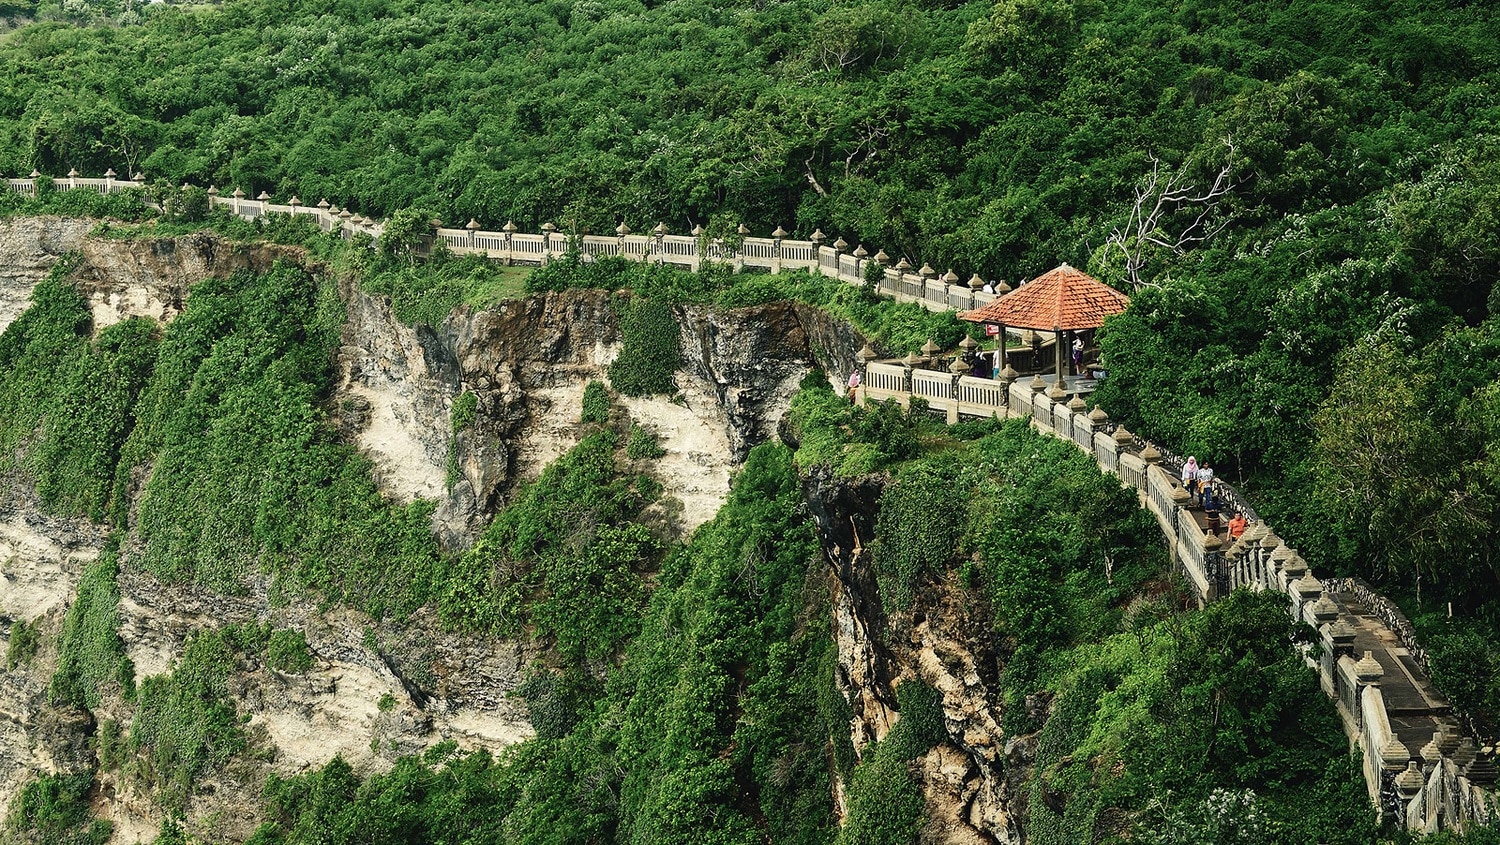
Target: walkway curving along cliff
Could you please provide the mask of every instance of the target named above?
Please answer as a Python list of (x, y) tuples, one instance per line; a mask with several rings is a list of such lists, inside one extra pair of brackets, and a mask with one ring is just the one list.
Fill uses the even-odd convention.
[[(1412, 831), (1432, 832), (1500, 822), (1495, 746), (1480, 747), (1432, 684), (1427, 660), (1410, 624), (1395, 606), (1358, 579), (1317, 579), (1299, 554), (1261, 521), (1230, 547), (1206, 528), (1177, 479), (1181, 460), (1110, 422), (1102, 408), (1089, 409), (1076, 390), (1051, 389), (1039, 377), (1024, 385), (917, 367), (914, 358), (898, 364), (878, 363), (862, 353), (861, 401), (920, 399), (955, 421), (961, 416), (1027, 417), (1037, 429), (1071, 441), (1135, 491), (1157, 520), (1181, 570), (1203, 603), (1240, 587), (1284, 593), (1292, 617), (1316, 629), (1323, 645), (1319, 658), (1305, 657), (1337, 708), (1351, 742), (1360, 747), (1369, 795), (1380, 811)], [(928, 265), (914, 270), (904, 258), (892, 266), (888, 256), (814, 232), (807, 240), (791, 239), (780, 227), (768, 238), (751, 237), (743, 225), (732, 240), (708, 239), (699, 228), (690, 236), (669, 234), (661, 223), (648, 234), (635, 234), (622, 222), (614, 236), (569, 236), (548, 223), (537, 233), (524, 233), (509, 222), (499, 231), (482, 230), (473, 220), (461, 229), (434, 226), (433, 239), (455, 254), (479, 254), (511, 264), (543, 264), (575, 250), (593, 257), (615, 256), (697, 269), (709, 261), (772, 271), (803, 269), (859, 286), (873, 281), (877, 292), (936, 311), (972, 309), (994, 300), (976, 274), (965, 283), (951, 270), (941, 275)], [(250, 200), (237, 188), (229, 197), (209, 189), (211, 203), (247, 220), (274, 214), (305, 217), (319, 229), (346, 237), (382, 235), (384, 224), (323, 202), (308, 207), (295, 196), (278, 205), (264, 192)], [(57, 190), (87, 189), (106, 194), (145, 187), (144, 178), (84, 178), (73, 171), (51, 182)], [(8, 182), (11, 189), (28, 196), (37, 193), (38, 173)], [(1236, 490), (1220, 483), (1218, 488), (1235, 509), (1255, 514)]]

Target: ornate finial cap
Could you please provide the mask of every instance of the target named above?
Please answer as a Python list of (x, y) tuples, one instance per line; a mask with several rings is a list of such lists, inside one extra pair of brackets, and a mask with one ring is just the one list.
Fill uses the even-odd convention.
[(326, 197), (321, 199), (317, 206), (318, 208), (325, 211), (331, 207)]
[(1069, 401), (1067, 405), (1069, 411), (1075, 414), (1082, 414), (1086, 409), (1086, 404), (1082, 398), (1075, 394)]
[(1211, 531), (1206, 531), (1204, 537), (1204, 550), (1210, 552), (1217, 551), (1222, 548), (1222, 542), (1215, 533)]
[(936, 275), (936, 271), (928, 263), (924, 262), (922, 266), (918, 271), (921, 276), (929, 278)]
[(506, 224), (502, 227), (502, 231), (509, 233), (513, 233), (519, 230), (513, 220), (507, 220)]
[(658, 236), (664, 236), (669, 232), (664, 222), (659, 222), (653, 229), (654, 234)]
[(852, 253), (854, 257), (863, 259), (868, 256), (868, 252), (864, 246), (860, 243)]
[(237, 199), (244, 198), (245, 194), (242, 189), (237, 187), (232, 193), (232, 196)]
[(1348, 645), (1352, 644), (1357, 632), (1349, 622), (1343, 618), (1339, 618), (1330, 625), (1330, 637), (1336, 645)]
[(890, 259), (888, 255), (882, 249), (877, 251), (877, 252), (873, 257), (876, 262), (882, 265), (888, 264)]
[(1268, 530), (1265, 536), (1261, 538), (1261, 545), (1263, 549), (1273, 550), (1282, 544), (1281, 538), (1273, 532)]
[(867, 341), (856, 354), (859, 359), (863, 362), (867, 362), (877, 357), (877, 353)]
[(936, 344), (933, 339), (930, 338), (922, 345), (921, 350), (925, 355), (930, 356), (939, 351), (940, 351), (940, 347)]
[(969, 371), (969, 366), (963, 360), (962, 356), (956, 356), (949, 367), (950, 372), (956, 375), (960, 375)]
[(1434, 764), (1441, 760), (1442, 755), (1437, 742), (1439, 734), (1434, 732), (1433, 738), (1423, 745), (1419, 752), (1422, 759), (1429, 764)]
[(1162, 460), (1162, 456), (1159, 450), (1153, 444), (1147, 443), (1140, 453), (1141, 458), (1150, 464), (1157, 464)]
[(258, 200), (263, 201), (267, 201), (271, 199), (271, 197), (268, 192), (263, 190), (257, 198)]
[(28, 178), (35, 179), (41, 177), (40, 173), (35, 167), (30, 173)]
[(1107, 413), (1103, 410), (1101, 406), (1095, 406), (1087, 416), (1096, 426), (1107, 422), (1109, 418)]
[(112, 178), (117, 175), (115, 171), (111, 168), (110, 168), (105, 171), (104, 176), (107, 178)]
[(289, 205), (294, 206), (298, 206), (302, 204), (300, 198), (294, 194), (288, 202)]
[(67, 178), (76, 178), (80, 175), (74, 168), (70, 168), (67, 174)]
[(1010, 285), (1003, 280), (999, 280), (995, 285), (996, 293), (1002, 295), (1008, 293), (1013, 289)]
[(942, 277), (946, 284), (955, 284), (959, 282), (959, 276), (950, 268)]
[(772, 233), (772, 237), (779, 239), (787, 237), (789, 234), (782, 226), (778, 225)]
[(1135, 436), (1123, 425), (1119, 425), (1114, 432), (1114, 439), (1119, 449), (1128, 448), (1134, 445)]
[(219, 196), (220, 192), (215, 185), (211, 184), (207, 192), (209, 196), (214, 197)]
[(1312, 600), (1322, 593), (1322, 583), (1310, 573), (1306, 572), (1294, 582), (1294, 588), (1304, 601)]
[(626, 223), (622, 221), (618, 225), (615, 230), (617, 235), (622, 237), (631, 234), (631, 230)]
[(700, 237), (704, 234), (706, 230), (700, 225), (695, 225), (691, 231), (691, 234), (696, 237)]
[(137, 171), (131, 178), (132, 181), (145, 181), (145, 176), (143, 172)]
[(469, 231), (472, 232), (476, 231), (479, 227), (476, 219), (471, 217), (471, 218), (464, 227)]
[(975, 272), (968, 281), (967, 283), (970, 288), (974, 290), (979, 290), (983, 288), (985, 283), (983, 279)]
[(1034, 393), (1039, 393), (1046, 389), (1046, 382), (1041, 378), (1040, 374), (1036, 374), (1028, 385)]
[(1014, 381), (1018, 378), (1019, 374), (1008, 362), (1001, 372), (1001, 378), (1007, 381)]
[(901, 360), (904, 366), (909, 369), (915, 368), (921, 359), (914, 353), (909, 353)]
[[(1367, 650), (1360, 659), (1356, 661), (1353, 668), (1357, 679), (1366, 684), (1378, 682), (1384, 675), (1384, 670), (1374, 657), (1372, 652)], [(1433, 750), (1436, 754), (1436, 746), (1434, 745)]]
[(1324, 594), (1314, 603), (1311, 609), (1314, 618), (1320, 622), (1330, 622), (1338, 617), (1339, 613), (1339, 607), (1328, 595)]
[(849, 244), (840, 236), (832, 245), (835, 250), (842, 252), (848, 248)]
[(1399, 771), (1404, 770), (1411, 759), (1410, 751), (1392, 734), (1380, 748), (1379, 751), (1382, 762), (1382, 768), (1388, 771)]
[(738, 234), (742, 236), (746, 236), (750, 235), (751, 231), (745, 224), (742, 223), (738, 225), (736, 230)]
[(819, 245), (826, 239), (826, 235), (822, 232), (820, 228), (816, 228), (810, 237), (810, 239), (813, 243)]
[(553, 223), (549, 221), (542, 224), (540, 230), (546, 233), (551, 233), (557, 231), (557, 226)]
[(966, 334), (960, 342), (959, 346), (966, 351), (971, 350), (977, 347), (979, 344)]
[(911, 270), (912, 266), (908, 260), (903, 256), (895, 265), (895, 269), (902, 272), (906, 272)]
[(1406, 769), (1395, 777), (1394, 782), (1397, 788), (1403, 795), (1408, 797), (1413, 796), (1421, 790), (1424, 784), (1424, 779), (1418, 768), (1417, 762), (1413, 760), (1408, 762)]

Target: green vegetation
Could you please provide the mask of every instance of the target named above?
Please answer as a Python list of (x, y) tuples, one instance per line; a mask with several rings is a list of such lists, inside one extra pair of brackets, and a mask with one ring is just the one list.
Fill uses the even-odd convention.
[(586, 386), (583, 395), (581, 421), (585, 423), (608, 424), (611, 404), (611, 396), (608, 388), (602, 381), (592, 380)]
[[(1041, 730), (1026, 810), (1028, 837), (1041, 844), (1171, 839), (1171, 832), (1206, 827), (1213, 808), (1228, 799), (1253, 804), (1259, 827), (1250, 841), (1364, 843), (1374, 838), (1375, 827), (1358, 766), (1344, 758), (1347, 745), (1335, 714), (1292, 644), (1311, 635), (1287, 617), (1283, 596), (1240, 592), (1197, 613), (1176, 613), (1154, 522), (1130, 494), (1070, 443), (1034, 433), (1023, 419), (949, 427), (886, 407), (856, 409), (822, 383), (807, 386), (792, 404), (800, 465), (843, 464), (862, 450), (880, 456), (887, 475), (871, 551), (880, 600), (887, 613), (917, 612), (949, 602), (940, 591), (956, 590), (995, 634), (1002, 662), (1003, 723), (1012, 736)], [(866, 752), (851, 781), (849, 822), (841, 835), (851, 842), (911, 842), (922, 821), (921, 803), (905, 764), (944, 736), (931, 704), (909, 701), (902, 684), (898, 730)], [(907, 460), (889, 459), (890, 430), (870, 423), (888, 416), (900, 422)], [(917, 717), (911, 733), (932, 738), (914, 743), (899, 731), (911, 710)], [(1033, 702), (1057, 700), (1051, 715)]]
[(24, 841), (38, 845), (104, 845), (111, 837), (114, 828), (109, 821), (94, 819), (91, 814), (90, 797), (93, 784), (93, 771), (65, 775), (42, 775), (26, 785), (17, 797), (5, 822), (5, 833), (24, 835)]
[(626, 446), (626, 455), (632, 459), (641, 460), (650, 460), (660, 458), (666, 454), (665, 449), (660, 446), (656, 433), (645, 426), (636, 424), (631, 427)]
[(454, 573), (439, 606), (453, 624), (513, 637), (529, 625), (537, 636), (551, 638), (561, 654), (574, 660), (610, 658), (635, 633), (646, 596), (640, 573), (653, 567), (661, 547), (645, 526), (633, 521), (660, 491), (650, 479), (622, 474), (616, 460), (617, 435), (608, 430), (592, 433), (566, 455), (553, 463), (496, 516), (479, 541), (454, 565)]
[(38, 639), (35, 623), (28, 624), (25, 620), (16, 620), (11, 626), (8, 635), (6, 658), (6, 670), (12, 671), (29, 663), (36, 654)]
[(907, 845), (917, 841), (917, 834), (925, 821), (923, 796), (910, 771), (910, 763), (947, 738), (937, 693), (919, 681), (909, 681), (897, 687), (899, 719), (886, 738), (866, 749), (863, 760), (854, 770), (850, 784), (848, 817), (834, 842), (838, 845)]
[(291, 674), (300, 674), (312, 668), (313, 661), (305, 635), (300, 631), (293, 629), (280, 629), (271, 634), (266, 645), (265, 653), (267, 665), (278, 671)]
[(676, 393), (674, 374), (681, 364), (680, 331), (671, 307), (664, 303), (638, 298), (632, 298), (618, 304), (622, 346), (619, 355), (609, 368), (610, 383), (619, 392), (628, 396)]
[(163, 807), (182, 809), (193, 792), (195, 783), (208, 772), (223, 766), (230, 758), (246, 749), (246, 739), (228, 692), (228, 679), (236, 667), (236, 650), (224, 631), (207, 631), (190, 638), (171, 674), (147, 677), (140, 686), (137, 711), (129, 735), (129, 747), (138, 758), (137, 773), (152, 790)]
[[(315, 773), (287, 780), (273, 779), (266, 789), (271, 819), (252, 841), (259, 843), (430, 841), (565, 843), (617, 841), (753, 843), (757, 842), (826, 843), (835, 835), (825, 746), (848, 732), (845, 717), (824, 707), (833, 645), (824, 625), (803, 623), (826, 610), (814, 537), (800, 512), (799, 483), (786, 448), (768, 445), (755, 448), (734, 483), (728, 504), (687, 545), (671, 552), (622, 662), (600, 685), (576, 669), (535, 671), (522, 689), (539, 735), (498, 762), (483, 753), (460, 755), (443, 746), (398, 762), (394, 770), (361, 783), (340, 759)], [(576, 514), (566, 495), (583, 481), (583, 457), (602, 462), (609, 435), (597, 435), (591, 450), (571, 457), (569, 470), (537, 482), (560, 505), (557, 520)]]
[[(431, 504), (392, 507), (381, 498), (369, 476), (368, 463), (326, 426), (320, 405), (331, 388), (331, 356), (344, 315), (330, 284), (284, 264), (263, 275), (242, 274), (198, 283), (184, 313), (160, 333), (139, 319), (110, 326), (91, 341), (91, 319), (84, 300), (63, 281), (71, 265), (64, 262), (34, 293), (32, 306), (0, 336), (0, 460), (32, 473), (43, 500), (58, 511), (107, 518), (119, 529), (131, 522), (142, 547), (131, 562), (168, 581), (197, 581), (225, 591), (237, 591), (246, 573), (259, 569), (276, 575), (286, 589), (309, 587), (376, 613), (409, 611), (427, 601), (439, 576), (437, 551), (426, 524)], [(137, 467), (152, 467), (135, 512), (131, 511)]]
[(471, 391), (465, 390), (454, 399), (450, 414), (451, 430), (456, 434), (472, 426), (477, 417), (477, 408), (478, 396)]
[(58, 667), (50, 682), (49, 695), (52, 701), (96, 709), (106, 691), (118, 690), (127, 700), (133, 696), (135, 688), (134, 667), (125, 654), (125, 647), (118, 634), (120, 594), (115, 580), (118, 573), (118, 552), (112, 539), (97, 561), (86, 568), (79, 582), (77, 600), (67, 609), (59, 638), (59, 656)]

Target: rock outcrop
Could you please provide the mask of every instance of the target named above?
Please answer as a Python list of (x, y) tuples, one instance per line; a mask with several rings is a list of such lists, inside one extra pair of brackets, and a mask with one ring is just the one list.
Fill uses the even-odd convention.
[[(957, 583), (927, 584), (909, 612), (887, 614), (877, 590), (868, 545), (873, 538), (884, 477), (836, 479), (820, 468), (805, 480), (804, 491), (830, 566), (834, 632), (838, 657), (835, 684), (851, 708), (851, 738), (857, 753), (884, 737), (900, 719), (896, 690), (902, 682), (921, 681), (939, 693), (947, 738), (914, 764), (913, 773), (925, 796), (927, 823), (921, 834), (922, 843), (1023, 843), (1014, 794), (1026, 779), (1032, 737), (1007, 738), (1001, 726), (1001, 706), (998, 696), (1000, 665), (980, 609)], [(835, 784), (835, 796), (842, 795), (842, 784)]]

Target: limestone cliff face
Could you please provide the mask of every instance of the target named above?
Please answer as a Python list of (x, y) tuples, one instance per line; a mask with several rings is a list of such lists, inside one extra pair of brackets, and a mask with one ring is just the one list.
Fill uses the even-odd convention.
[[(353, 611), (322, 608), (310, 600), (273, 600), (269, 582), (251, 577), (244, 595), (228, 597), (158, 581), (127, 567), (119, 578), (121, 633), (138, 678), (169, 671), (190, 637), (203, 630), (251, 620), (304, 631), (315, 665), (302, 675), (285, 675), (252, 661), (240, 666), (231, 690), (259, 752), (194, 799), (188, 821), (215, 819), (219, 838), (244, 839), (259, 821), (258, 791), (267, 773), (296, 774), (341, 754), (359, 771), (377, 771), (398, 756), (450, 738), (464, 747), (498, 750), (532, 734), (524, 707), (509, 695), (538, 654), (528, 645), (453, 635), (425, 610), (399, 622), (375, 620)], [(348, 317), (336, 358), (338, 381), (327, 408), (330, 421), (372, 460), (382, 489), (396, 501), (436, 500), (434, 531), (449, 549), (464, 548), (522, 481), (582, 439), (581, 394), (589, 379), (603, 379), (621, 344), (611, 292), (576, 291), (526, 298), (483, 310), (460, 309), (436, 328), (406, 326), (394, 317), (388, 301), (341, 282)], [(730, 472), (753, 445), (773, 436), (788, 399), (808, 370), (818, 364), (845, 374), (863, 339), (821, 312), (788, 303), (745, 309), (679, 308), (684, 365), (678, 376), (679, 396), (619, 400), (634, 421), (657, 431), (668, 454), (653, 465), (677, 503), (656, 516), (684, 533), (712, 516), (727, 495)], [(94, 715), (49, 705), (45, 687), (56, 665), (56, 636), (84, 569), (105, 542), (101, 527), (43, 517), (25, 487), (8, 483), (0, 509), (0, 636), (18, 619), (37, 626), (42, 644), (31, 663), (0, 675), (0, 805), (6, 805), (35, 772), (77, 771), (88, 766), (95, 717), (129, 724), (130, 705), (110, 699)], [(278, 259), (306, 262), (297, 249), (229, 244), (208, 234), (158, 241), (120, 241), (94, 236), (88, 220), (34, 219), (0, 223), (0, 331), (22, 312), (35, 285), (69, 252), (80, 256), (70, 278), (91, 304), (97, 328), (137, 315), (166, 323), (180, 313), (198, 280), (243, 269), (266, 270)], [(108, 771), (101, 776), (100, 812), (115, 822), (117, 842), (153, 837), (161, 811), (135, 782)], [(473, 422), (455, 433), (450, 416), (455, 400), (467, 391), (476, 402)]]
[[(349, 318), (340, 355), (342, 377), (335, 408), (341, 427), (374, 459), (385, 491), (399, 500), (437, 499), (434, 531), (449, 549), (469, 544), (517, 482), (534, 476), (584, 436), (579, 419), (583, 389), (590, 380), (608, 381), (608, 367), (618, 355), (621, 341), (612, 293), (592, 290), (567, 291), (520, 299), (483, 310), (459, 309), (437, 329), (406, 327), (394, 318), (385, 300), (352, 290), (347, 291)], [(770, 439), (799, 382), (815, 364), (845, 372), (852, 363), (839, 360), (864, 339), (820, 311), (785, 302), (763, 306), (729, 310), (690, 305), (677, 309), (683, 355), (676, 397), (620, 398), (633, 421), (656, 430), (667, 453), (655, 466), (666, 488), (682, 506), (673, 516), (684, 534), (713, 516), (727, 494), (730, 472), (754, 445)], [(463, 392), (474, 395), (477, 411), (473, 424), (454, 433), (450, 422), (453, 403)]]
[(89, 235), (95, 226), (93, 221), (69, 218), (41, 217), (0, 221), (0, 331), (26, 308), (33, 289), (65, 254), (75, 254), (81, 259), (72, 281), (89, 300), (97, 330), (136, 315), (166, 322), (180, 312), (193, 284), (207, 277), (223, 278), (241, 269), (266, 270), (277, 258), (299, 259), (300, 251), (263, 244), (233, 244), (206, 233), (146, 242), (127, 242)]
[[(983, 612), (956, 582), (926, 586), (908, 613), (886, 614), (876, 588), (869, 551), (885, 479), (879, 476), (848, 480), (833, 478), (823, 469), (806, 478), (804, 490), (830, 566), (834, 632), (839, 660), (835, 683), (852, 709), (851, 736), (857, 752), (885, 736), (900, 717), (895, 691), (901, 682), (920, 680), (940, 693), (947, 737), (912, 768), (925, 796), (927, 823), (920, 836), (923, 843), (1024, 843), (1016, 812), (1017, 793), (1026, 776), (1033, 737), (1007, 738), (1000, 725), (999, 663)], [(842, 796), (842, 784), (835, 784), (836, 800)]]

